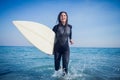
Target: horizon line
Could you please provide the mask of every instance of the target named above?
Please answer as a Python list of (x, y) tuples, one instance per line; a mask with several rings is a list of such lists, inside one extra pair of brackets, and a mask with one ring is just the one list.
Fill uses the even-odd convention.
[[(120, 48), (120, 47), (109, 47), (97, 46), (70, 46), (70, 48), (76, 47), (76, 48), (80, 47), (78, 48)], [(35, 46), (29, 45), (0, 45), (0, 47), (34, 47), (37, 48)]]

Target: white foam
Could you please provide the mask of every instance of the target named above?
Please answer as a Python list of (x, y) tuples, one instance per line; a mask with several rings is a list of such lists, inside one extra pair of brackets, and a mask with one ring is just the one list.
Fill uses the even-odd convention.
[(61, 77), (63, 72), (62, 73), (62, 69), (59, 70), (54, 72), (55, 73), (51, 76), (54, 77)]
[(53, 77), (62, 78), (64, 80), (70, 80), (75, 79), (79, 77), (79, 78), (83, 76), (82, 72), (81, 74), (80, 72), (79, 75), (75, 69), (71, 69), (74, 71), (70, 73), (68, 71), (68, 74), (64, 76), (62, 76), (63, 72), (63, 70), (61, 68), (60, 70), (53, 72), (55, 73), (51, 76)]

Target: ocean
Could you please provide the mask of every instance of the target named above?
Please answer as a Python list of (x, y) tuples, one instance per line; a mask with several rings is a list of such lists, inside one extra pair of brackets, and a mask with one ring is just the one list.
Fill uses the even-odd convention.
[(89, 48), (91, 47), (86, 48), (80, 47), (71, 47), (70, 50), (71, 54), (70, 52), (69, 72), (67, 78), (61, 77), (55, 77), (51, 76), (54, 74), (54, 57), (49, 55), (45, 54), (37, 49), (37, 48), (29, 46), (0, 46), (0, 80), (120, 80), (120, 48)]

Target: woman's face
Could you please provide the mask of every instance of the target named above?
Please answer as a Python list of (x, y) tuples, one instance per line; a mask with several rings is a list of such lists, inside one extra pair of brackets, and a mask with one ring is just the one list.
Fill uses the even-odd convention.
[(64, 13), (63, 12), (60, 16), (60, 20), (62, 23), (66, 23), (67, 19), (67, 15)]

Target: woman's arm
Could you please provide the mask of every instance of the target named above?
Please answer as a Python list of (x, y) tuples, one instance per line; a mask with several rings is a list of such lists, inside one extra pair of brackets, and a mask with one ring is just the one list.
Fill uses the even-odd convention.
[(70, 24), (70, 36), (69, 34), (70, 43), (71, 45), (75, 43), (73, 42), (72, 37), (72, 26)]

